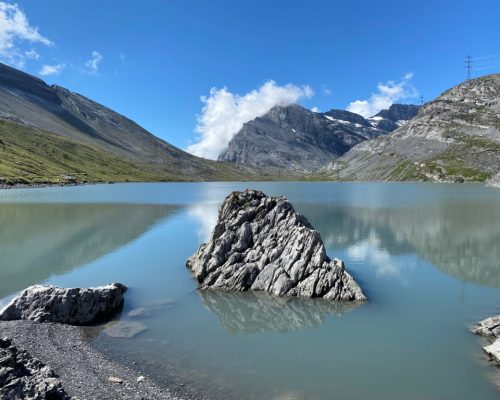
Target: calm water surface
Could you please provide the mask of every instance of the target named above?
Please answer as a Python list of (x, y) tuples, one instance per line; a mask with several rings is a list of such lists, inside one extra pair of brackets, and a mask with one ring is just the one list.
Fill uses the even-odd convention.
[[(147, 330), (130, 339), (111, 338), (100, 327), (93, 335), (94, 343), (111, 357), (137, 363), (135, 367), (170, 385), (180, 381), (213, 399), (492, 399), (500, 397), (495, 385), (498, 371), (486, 362), (478, 338), (468, 332), (469, 324), (500, 311), (500, 191), (473, 185), (289, 183), (175, 183), (169, 184), (125, 184), (0, 191), (0, 297), (3, 304), (17, 291), (29, 285), (41, 282), (67, 286), (93, 286), (119, 280), (129, 286), (124, 312), (117, 319), (143, 323)], [(249, 293), (223, 294), (197, 291), (184, 262), (208, 236), (215, 223), (219, 204), (230, 191), (247, 187), (260, 188), (268, 194), (287, 196), (321, 233), (331, 257), (342, 257), (370, 300), (360, 307), (319, 301), (284, 300)], [(127, 313), (144, 306), (147, 315), (133, 319)]]

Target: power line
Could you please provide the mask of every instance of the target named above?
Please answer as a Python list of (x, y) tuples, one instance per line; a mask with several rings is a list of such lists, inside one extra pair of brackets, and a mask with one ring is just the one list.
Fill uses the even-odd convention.
[(466, 56), (465, 61), (465, 67), (467, 71), (467, 80), (468, 82), (471, 78), (471, 74), (473, 62), (472, 57), (470, 54)]

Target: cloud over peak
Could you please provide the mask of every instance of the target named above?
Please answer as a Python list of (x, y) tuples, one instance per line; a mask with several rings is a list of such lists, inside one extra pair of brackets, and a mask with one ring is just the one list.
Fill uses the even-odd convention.
[(63, 64), (58, 64), (54, 65), (45, 65), (40, 69), (39, 74), (42, 76), (46, 76), (59, 74), (64, 68), (66, 66)]
[(350, 103), (346, 108), (347, 110), (361, 115), (366, 118), (376, 114), (383, 109), (388, 109), (393, 104), (398, 101), (417, 97), (419, 93), (411, 83), (413, 77), (413, 73), (407, 73), (399, 82), (393, 81), (388, 81), (384, 83), (378, 83), (377, 87), (378, 91), (371, 94), (370, 98), (365, 100), (357, 100)]
[(309, 98), (313, 96), (313, 92), (310, 86), (298, 86), (291, 84), (280, 86), (271, 80), (266, 82), (259, 88), (244, 95), (233, 94), (225, 87), (221, 89), (212, 88), (208, 97), (204, 96), (200, 99), (204, 103), (202, 114), (198, 116), (196, 131), (199, 135), (198, 142), (188, 146), (187, 151), (195, 155), (215, 160), (225, 148), (234, 135), (242, 128), (243, 124), (265, 114), (275, 106), (285, 106), (295, 103), (302, 98)]
[(30, 25), (26, 16), (17, 4), (11, 4), (4, 2), (0, 2), (0, 60), (18, 67), (22, 67), (27, 59), (32, 57), (37, 52), (24, 52), (18, 47), (18, 43), (24, 41), (32, 43), (39, 43), (48, 46), (53, 45), (50, 40), (38, 32), (38, 28)]

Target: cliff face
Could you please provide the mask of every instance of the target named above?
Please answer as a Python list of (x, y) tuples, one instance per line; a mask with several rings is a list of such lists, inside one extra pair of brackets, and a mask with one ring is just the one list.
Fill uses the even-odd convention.
[(422, 107), (417, 116), (391, 134), (358, 144), (340, 158), (334, 166), (341, 178), (351, 180), (381, 180), (454, 181), (484, 181), (500, 171), (500, 74), (483, 77), (468, 81), (456, 86)]
[[(275, 107), (268, 113), (245, 124), (229, 143), (227, 149), (219, 156), (219, 160), (253, 166), (266, 167), (271, 166), (302, 171), (318, 169), (323, 167), (346, 152), (355, 145), (368, 139), (390, 132), (404, 122), (396, 114), (388, 111), (387, 115), (380, 115), (367, 119), (357, 114), (342, 110), (333, 110), (323, 113), (317, 113), (296, 105), (284, 107)], [(399, 105), (393, 109), (406, 118), (413, 113), (416, 114), (416, 106)]]

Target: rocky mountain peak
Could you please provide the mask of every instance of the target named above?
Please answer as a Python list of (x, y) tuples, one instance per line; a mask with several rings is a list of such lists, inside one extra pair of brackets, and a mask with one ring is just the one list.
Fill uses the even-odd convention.
[(399, 121), (407, 121), (411, 119), (416, 116), (420, 107), (416, 105), (410, 104), (392, 104), (388, 109), (382, 110), (373, 117), (381, 117), (396, 123)]
[(229, 143), (227, 149), (220, 154), (218, 160), (260, 167), (274, 167), (290, 169), (301, 171), (308, 171), (321, 168), (340, 156), (356, 144), (369, 139), (393, 131), (404, 122), (396, 119), (400, 115), (406, 117), (416, 113), (415, 106), (402, 105), (394, 108), (394, 114), (387, 114), (396, 121), (379, 116), (371, 119), (367, 119), (360, 115), (344, 110), (333, 109), (324, 113), (314, 112), (294, 103), (288, 106), (277, 106), (273, 108), (266, 114), (246, 123)]
[(485, 181), (500, 171), (500, 74), (482, 77), (464, 82), (448, 90), (434, 100), (424, 105), (419, 111), (417, 116), (391, 134), (355, 146), (338, 161), (343, 165), (340, 176), (352, 179), (375, 180), (424, 180), (453, 182), (474, 181)]

